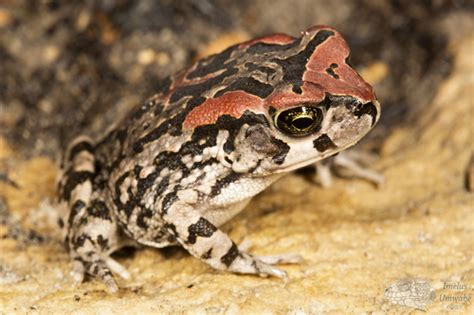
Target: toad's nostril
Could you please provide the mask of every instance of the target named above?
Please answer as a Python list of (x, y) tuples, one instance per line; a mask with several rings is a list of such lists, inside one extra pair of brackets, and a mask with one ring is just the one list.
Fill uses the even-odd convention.
[(362, 106), (358, 107), (357, 108), (354, 112), (355, 116), (359, 118), (363, 115), (366, 114), (370, 115), (372, 118), (372, 126), (375, 124), (378, 119), (378, 111), (376, 106), (371, 102), (369, 103), (363, 104)]

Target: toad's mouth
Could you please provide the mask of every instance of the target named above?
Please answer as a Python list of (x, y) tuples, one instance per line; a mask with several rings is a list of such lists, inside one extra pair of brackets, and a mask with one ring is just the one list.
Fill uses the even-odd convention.
[(280, 175), (280, 176), (298, 169), (308, 166), (325, 159), (332, 156), (337, 155), (338, 153), (347, 149), (358, 143), (365, 135), (361, 135), (358, 139), (344, 146), (339, 147), (327, 152), (309, 159), (286, 165), (285, 166), (273, 169), (262, 169), (253, 173), (249, 174), (249, 177), (258, 177), (265, 176)]
[(332, 153), (325, 154), (318, 156), (314, 157), (314, 158), (302, 161), (277, 169), (271, 173), (287, 173), (303, 167), (308, 166), (315, 163), (337, 154), (342, 151), (355, 144), (356, 143), (354, 143), (347, 146), (339, 148), (336, 150), (330, 152)]

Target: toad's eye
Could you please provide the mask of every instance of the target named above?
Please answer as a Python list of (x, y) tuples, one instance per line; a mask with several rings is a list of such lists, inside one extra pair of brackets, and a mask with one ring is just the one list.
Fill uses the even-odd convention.
[(317, 131), (320, 129), (323, 118), (323, 110), (319, 107), (302, 106), (281, 111), (276, 113), (274, 117), (274, 122), (278, 129), (291, 136), (300, 137), (308, 135)]

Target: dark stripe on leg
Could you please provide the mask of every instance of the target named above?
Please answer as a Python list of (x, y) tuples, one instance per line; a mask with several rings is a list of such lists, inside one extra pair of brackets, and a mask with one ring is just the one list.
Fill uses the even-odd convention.
[(197, 236), (204, 237), (211, 237), (217, 229), (212, 223), (205, 219), (205, 218), (201, 217), (196, 224), (191, 224), (188, 228), (188, 243), (193, 244), (197, 241), (196, 240)]
[(87, 205), (81, 200), (76, 200), (72, 206), (70, 210), (69, 216), (68, 219), (68, 225), (70, 228), (73, 224), (74, 219), (82, 208), (83, 208)]
[(92, 154), (93, 154), (94, 150), (94, 147), (90, 141), (85, 140), (76, 144), (70, 149), (69, 156), (69, 161), (72, 161), (76, 155), (83, 151), (86, 151)]
[(77, 186), (87, 181), (92, 181), (94, 174), (90, 172), (86, 171), (80, 171), (76, 172), (73, 172), (69, 174), (67, 174), (67, 180), (62, 190), (62, 198), (67, 201), (69, 201), (72, 190)]
[(239, 254), (239, 251), (237, 245), (233, 242), (232, 241), (232, 245), (228, 251), (225, 255), (221, 257), (221, 262), (227, 266), (228, 267), (229, 267)]
[(208, 251), (201, 256), (201, 260), (202, 259), (206, 260), (212, 258), (212, 254), (213, 248), (211, 247)]

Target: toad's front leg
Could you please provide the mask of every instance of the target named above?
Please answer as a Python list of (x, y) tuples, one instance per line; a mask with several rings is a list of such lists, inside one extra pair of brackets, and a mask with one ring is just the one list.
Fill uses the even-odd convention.
[(231, 240), (229, 236), (219, 229), (201, 214), (198, 209), (184, 202), (176, 201), (167, 209), (162, 213), (168, 230), (187, 251), (204, 262), (216, 269), (245, 274), (257, 274), (261, 276), (275, 276), (286, 280), (287, 276), (286, 272), (271, 265), (271, 263), (294, 263), (294, 257), (290, 262), (283, 259), (264, 262), (264, 260), (240, 250), (236, 244)]

